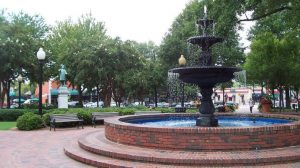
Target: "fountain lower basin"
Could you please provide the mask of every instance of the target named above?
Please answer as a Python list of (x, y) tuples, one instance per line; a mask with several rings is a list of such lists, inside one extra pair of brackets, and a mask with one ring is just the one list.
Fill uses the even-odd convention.
[[(160, 149), (182, 150), (211, 151), (215, 151), (220, 150), (224, 151), (231, 150), (241, 150), (262, 149), (283, 147), (296, 145), (300, 145), (300, 118), (296, 116), (289, 116), (265, 114), (263, 115), (249, 115), (253, 117), (276, 118), (294, 120), (293, 122), (286, 124), (279, 124), (264, 126), (231, 127), (179, 127), (181, 128), (171, 127), (148, 126), (137, 124), (127, 123), (127, 121), (138, 119), (172, 117), (170, 116), (179, 117), (198, 117), (200, 114), (161, 114), (159, 115), (150, 115), (132, 116), (111, 118), (105, 121), (105, 136), (109, 140), (123, 144)], [(227, 116), (237, 116), (232, 114), (231, 114)], [(218, 117), (219, 113), (215, 116)]]

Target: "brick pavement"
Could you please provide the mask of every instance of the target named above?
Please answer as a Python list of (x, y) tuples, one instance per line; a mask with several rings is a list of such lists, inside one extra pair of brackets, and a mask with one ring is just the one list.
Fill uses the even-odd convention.
[(49, 129), (45, 129), (34, 131), (20, 131), (16, 130), (6, 131), (0, 131), (0, 168), (89, 168), (91, 167), (81, 163), (73, 160), (66, 156), (63, 150), (63, 146), (71, 142), (72, 141), (76, 141), (82, 134), (94, 131), (100, 128), (91, 128), (90, 126), (86, 126), (84, 129), (70, 128), (60, 129), (59, 127), (55, 132), (47, 130)]
[[(9, 131), (0, 131), (0, 168), (91, 168), (91, 166), (86, 165), (69, 158), (64, 153), (63, 148), (68, 144), (76, 142), (79, 138), (88, 133), (91, 133), (97, 130), (103, 130), (103, 126), (97, 126), (97, 128), (93, 128), (87, 125), (84, 129), (68, 128), (64, 129), (58, 128), (56, 132), (45, 129), (34, 131), (19, 131), (15, 130)], [(290, 163), (268, 166), (260, 166), (258, 167), (295, 168), (300, 167), (300, 162), (298, 163)], [(162, 167), (171, 167), (166, 165)]]

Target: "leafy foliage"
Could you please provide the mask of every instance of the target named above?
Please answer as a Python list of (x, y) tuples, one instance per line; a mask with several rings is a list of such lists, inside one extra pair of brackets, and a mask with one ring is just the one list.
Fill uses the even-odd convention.
[[(0, 112), (0, 121), (16, 121), (18, 117), (24, 114), (24, 113), (30, 111), (28, 110), (26, 109), (1, 109)], [(36, 110), (30, 110), (32, 112), (33, 112), (37, 114), (38, 111)]]
[(42, 128), (44, 127), (44, 125), (43, 121), (41, 117), (33, 113), (29, 112), (21, 116), (17, 119), (17, 128), (20, 130), (26, 130), (26, 131)]

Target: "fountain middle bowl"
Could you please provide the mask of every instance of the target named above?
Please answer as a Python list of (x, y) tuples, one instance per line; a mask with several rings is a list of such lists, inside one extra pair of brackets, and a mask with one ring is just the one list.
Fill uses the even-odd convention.
[(127, 121), (138, 119), (163, 118), (166, 117), (198, 117), (200, 114), (183, 114), (174, 113), (170, 114), (146, 115), (125, 116), (112, 118), (105, 120), (105, 134), (106, 138), (112, 141), (123, 144), (160, 149), (196, 151), (214, 151), (243, 150), (262, 149), (283, 147), (296, 145), (300, 145), (300, 117), (296, 116), (268, 114), (255, 114), (249, 115), (243, 114), (216, 114), (216, 116), (228, 116), (243, 117), (245, 116), (254, 117), (275, 118), (292, 120), (292, 122), (285, 124), (279, 124), (263, 126), (231, 127), (172, 127), (150, 126), (128, 123)]
[(183, 67), (171, 69), (170, 71), (174, 73), (178, 73), (179, 75), (179, 79), (186, 83), (196, 84), (200, 86), (203, 85), (214, 85), (218, 83), (226, 82), (234, 78), (234, 72), (238, 72), (242, 69), (234, 67), (214, 66), (192, 66), (190, 67)]

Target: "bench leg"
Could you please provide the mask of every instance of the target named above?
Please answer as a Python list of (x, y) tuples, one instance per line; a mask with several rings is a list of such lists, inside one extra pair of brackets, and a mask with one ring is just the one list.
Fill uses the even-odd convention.
[(80, 122), (79, 120), (77, 127), (78, 130), (80, 126), (81, 126), (83, 130), (83, 122)]
[[(50, 123), (50, 130), (51, 132), (52, 128), (54, 128), (54, 124), (52, 123)], [(54, 129), (54, 130), (55, 130), (56, 129)]]
[(95, 129), (96, 125), (94, 119), (92, 122), (92, 127), (94, 127)]

